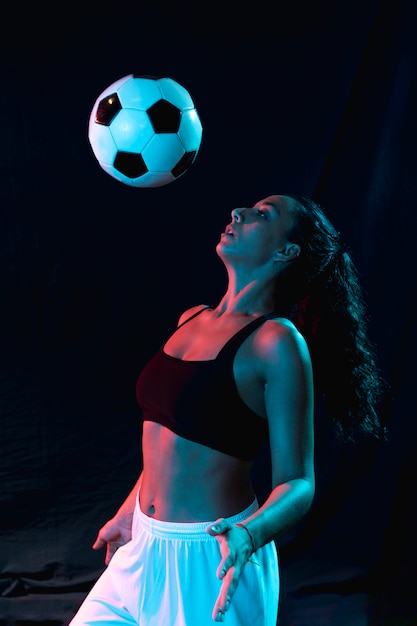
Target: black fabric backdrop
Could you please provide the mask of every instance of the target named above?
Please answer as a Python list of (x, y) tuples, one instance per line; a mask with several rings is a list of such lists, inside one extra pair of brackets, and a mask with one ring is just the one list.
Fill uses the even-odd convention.
[[(143, 364), (170, 331), (184, 308), (202, 302), (215, 303), (225, 287), (225, 274), (213, 250), (231, 209), (272, 193), (291, 191), (310, 194), (324, 206), (355, 255), (369, 305), (370, 329), (390, 391), (380, 409), (390, 428), (390, 442), (340, 445), (317, 410), (317, 497), (305, 521), (280, 541), (282, 589), (279, 626), (408, 626), (416, 624), (416, 424), (413, 394), (416, 382), (416, 207), (417, 5), (412, 1), (256, 3), (254, 8), (232, 3), (131, 3), (121, 0), (117, 3), (87, 3), (83, 6), (11, 6), (1, 25), (0, 160), (1, 288), (0, 625), (66, 624), (103, 568), (103, 554), (90, 550), (98, 528), (112, 515), (134, 483), (141, 468), (139, 414), (134, 395), (136, 377)], [(87, 122), (94, 100), (108, 84), (130, 72), (170, 76), (190, 89), (205, 128), (201, 149), (193, 168), (177, 181), (160, 189), (132, 189), (110, 178), (98, 167), (87, 142)], [(268, 456), (265, 450), (253, 471), (260, 499), (268, 488)]]

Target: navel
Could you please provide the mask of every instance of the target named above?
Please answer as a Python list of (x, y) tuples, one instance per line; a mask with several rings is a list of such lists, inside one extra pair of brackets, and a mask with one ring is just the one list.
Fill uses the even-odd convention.
[(154, 505), (152, 504), (150, 504), (147, 508), (146, 514), (151, 517), (154, 516), (156, 510)]

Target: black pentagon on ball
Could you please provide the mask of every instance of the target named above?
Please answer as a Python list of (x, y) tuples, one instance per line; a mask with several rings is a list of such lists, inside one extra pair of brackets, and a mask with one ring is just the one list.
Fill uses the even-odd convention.
[(102, 125), (109, 126), (112, 121), (117, 114), (122, 108), (119, 98), (116, 92), (112, 94), (107, 96), (99, 102), (96, 113), (95, 119), (96, 123)]
[(154, 130), (156, 134), (167, 133), (177, 133), (179, 129), (181, 118), (181, 111), (174, 105), (166, 100), (162, 99), (158, 101), (147, 110), (148, 115), (150, 119)]
[(184, 154), (172, 170), (172, 174), (176, 179), (180, 176), (186, 171), (187, 171), (195, 159), (197, 153), (196, 151), (192, 151)]
[(148, 169), (141, 155), (127, 152), (119, 151), (116, 156), (113, 164), (115, 169), (127, 177), (133, 179), (141, 176), (148, 172)]

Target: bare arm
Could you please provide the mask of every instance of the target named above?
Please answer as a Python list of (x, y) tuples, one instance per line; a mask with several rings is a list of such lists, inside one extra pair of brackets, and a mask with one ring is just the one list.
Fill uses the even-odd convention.
[(222, 558), (217, 573), (223, 581), (220, 593), (213, 611), (213, 620), (222, 621), (232, 598), (245, 564), (253, 552), (278, 536), (301, 519), (310, 507), (314, 493), (313, 387), (311, 362), (305, 342), (292, 325), (270, 326), (257, 343), (256, 367), (264, 385), (264, 396), (265, 410), (269, 425), (272, 468), (272, 491), (260, 509), (243, 522), (247, 530), (234, 526), (222, 518), (206, 530), (210, 533), (216, 535), (220, 544)]
[(300, 334), (290, 327), (289, 331), (282, 333), (277, 344), (270, 351), (266, 359), (265, 404), (269, 427), (272, 468), (272, 491), (260, 510), (246, 521), (257, 548), (276, 538), (284, 531), (300, 520), (310, 507), (314, 494), (314, 434), (313, 411), (313, 380), (311, 363), (306, 344)]

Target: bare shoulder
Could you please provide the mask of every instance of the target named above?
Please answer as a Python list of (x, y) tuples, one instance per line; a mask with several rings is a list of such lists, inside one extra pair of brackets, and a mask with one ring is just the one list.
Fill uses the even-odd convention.
[(300, 332), (290, 320), (281, 317), (268, 320), (260, 327), (259, 331), (256, 335), (256, 339), (254, 343), (254, 347), (259, 357), (263, 360), (274, 362), (278, 360), (295, 358), (303, 360), (310, 361), (310, 356), (306, 341)]
[(178, 326), (203, 309), (207, 308), (210, 306), (205, 304), (204, 304), (200, 304), (189, 308), (184, 311), (180, 316), (178, 320)]

